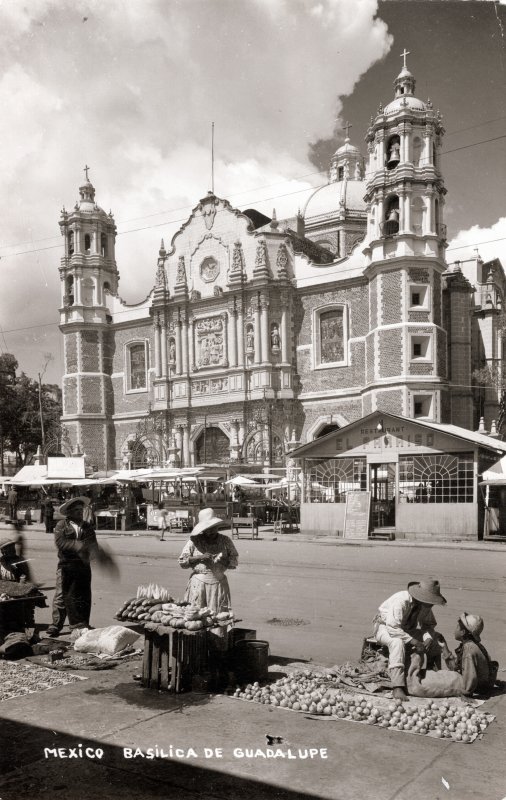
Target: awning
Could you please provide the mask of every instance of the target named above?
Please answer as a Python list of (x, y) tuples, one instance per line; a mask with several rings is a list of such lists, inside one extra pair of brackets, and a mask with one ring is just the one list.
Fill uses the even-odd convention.
[(262, 485), (255, 481), (251, 477), (242, 475), (236, 475), (235, 477), (225, 482), (227, 486), (228, 485), (239, 486), (256, 486), (260, 487)]
[(506, 456), (504, 456), (488, 469), (483, 472), (480, 484), (491, 485), (506, 485)]

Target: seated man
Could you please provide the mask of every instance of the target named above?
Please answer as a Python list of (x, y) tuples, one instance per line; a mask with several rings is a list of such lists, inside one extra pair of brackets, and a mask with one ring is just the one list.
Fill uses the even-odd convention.
[(454, 669), (462, 675), (465, 695), (470, 695), (474, 693), (487, 694), (492, 690), (497, 676), (498, 662), (491, 660), (487, 651), (481, 643), (481, 633), (484, 627), (483, 619), (477, 615), (468, 614), (464, 612), (459, 618), (455, 633), (455, 637), (460, 643), (456, 650)]
[(427, 654), (428, 660), (440, 664), (442, 650), (448, 651), (444, 638), (435, 632), (436, 620), (432, 612), (432, 605), (446, 605), (446, 599), (441, 595), (439, 581), (429, 578), (424, 581), (408, 583), (407, 590), (395, 593), (382, 603), (373, 622), (376, 641), (388, 647), (389, 655), (389, 668), (394, 698), (406, 699), (406, 679), (405, 674), (407, 645), (420, 654)]

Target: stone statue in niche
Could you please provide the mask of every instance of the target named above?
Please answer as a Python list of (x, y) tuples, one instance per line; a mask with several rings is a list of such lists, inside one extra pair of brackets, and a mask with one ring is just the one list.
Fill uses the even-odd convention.
[(247, 351), (252, 352), (254, 351), (254, 332), (252, 327), (248, 326), (246, 333), (246, 347)]
[(274, 324), (271, 331), (271, 348), (273, 352), (278, 352), (280, 349), (281, 340), (280, 337), (278, 325)]
[(176, 349), (174, 340), (171, 339), (169, 343), (169, 363), (173, 364), (176, 360)]

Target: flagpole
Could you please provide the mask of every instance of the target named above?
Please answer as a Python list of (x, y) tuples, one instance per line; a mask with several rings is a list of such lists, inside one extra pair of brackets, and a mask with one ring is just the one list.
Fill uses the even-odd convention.
[(211, 163), (212, 171), (212, 176), (211, 174), (212, 179), (211, 184), (212, 182), (211, 190), (212, 188), (212, 192), (214, 195), (214, 122), (212, 122), (211, 143), (211, 157), (212, 165)]

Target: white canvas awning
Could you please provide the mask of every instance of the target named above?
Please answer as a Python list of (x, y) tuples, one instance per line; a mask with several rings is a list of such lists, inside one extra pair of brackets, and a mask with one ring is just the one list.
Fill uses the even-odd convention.
[(237, 475), (224, 483), (227, 485), (238, 486), (261, 486), (258, 482), (252, 479), (251, 477), (242, 475)]
[(506, 456), (504, 456), (491, 467), (483, 472), (480, 484), (489, 485), (506, 485)]

